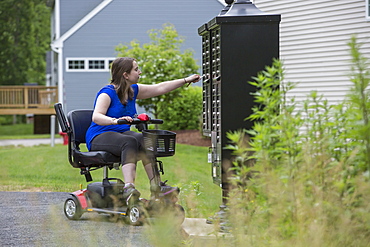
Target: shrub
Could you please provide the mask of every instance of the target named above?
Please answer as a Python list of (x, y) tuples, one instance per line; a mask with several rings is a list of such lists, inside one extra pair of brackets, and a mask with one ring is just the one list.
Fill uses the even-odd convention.
[(194, 87), (189, 87), (182, 91), (179, 96), (168, 101), (161, 101), (158, 105), (158, 117), (164, 120), (164, 124), (160, 126), (163, 129), (177, 130), (194, 129), (199, 129), (200, 124), (200, 120), (202, 112), (202, 87), (192, 86)]

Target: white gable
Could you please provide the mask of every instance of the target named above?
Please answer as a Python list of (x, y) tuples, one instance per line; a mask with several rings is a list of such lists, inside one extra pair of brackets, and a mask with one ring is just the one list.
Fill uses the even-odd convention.
[(113, 1), (111, 0), (104, 0), (96, 7), (79, 21), (71, 28), (67, 31), (60, 37), (53, 41), (52, 40), (51, 47), (54, 48), (58, 48), (63, 47), (63, 42), (67, 39), (77, 31), (84, 25), (89, 21), (102, 10), (109, 4)]

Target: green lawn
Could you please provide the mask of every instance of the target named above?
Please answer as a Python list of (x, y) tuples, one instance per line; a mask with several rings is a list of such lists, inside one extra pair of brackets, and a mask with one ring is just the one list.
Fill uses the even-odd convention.
[[(1, 168), (0, 179), (0, 190), (5, 191), (56, 191), (71, 192), (80, 189), (80, 184), (84, 189), (86, 185), (85, 177), (79, 174), (79, 169), (74, 168), (68, 163), (67, 154), (67, 146), (59, 144), (54, 147), (47, 145), (43, 145), (31, 147), (0, 147), (0, 164)], [(171, 157), (161, 158), (164, 164), (165, 173), (162, 179), (168, 180), (170, 185), (178, 185), (181, 189), (179, 203), (185, 207), (188, 217), (207, 217), (212, 215), (217, 211), (221, 201), (221, 189), (212, 182), (210, 164), (207, 163), (207, 156), (208, 148), (187, 145), (177, 144), (175, 156)], [(137, 171), (137, 178), (136, 185), (144, 197), (148, 197), (149, 193), (149, 183), (141, 163), (139, 163)], [(102, 170), (100, 169), (91, 173), (95, 182), (103, 178)], [(122, 178), (121, 171), (111, 170), (109, 176), (114, 177)]]
[(33, 132), (34, 125), (32, 124), (16, 124), (14, 125), (0, 125), (0, 140), (3, 139), (22, 139), (43, 138), (50, 138), (50, 134), (40, 134), (34, 135)]

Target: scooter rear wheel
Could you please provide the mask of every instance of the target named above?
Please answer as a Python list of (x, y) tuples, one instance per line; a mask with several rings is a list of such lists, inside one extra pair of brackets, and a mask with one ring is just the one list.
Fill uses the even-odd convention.
[(82, 215), (83, 214), (82, 209), (77, 199), (73, 197), (71, 197), (67, 199), (64, 204), (64, 212), (66, 216), (69, 220), (79, 220)]

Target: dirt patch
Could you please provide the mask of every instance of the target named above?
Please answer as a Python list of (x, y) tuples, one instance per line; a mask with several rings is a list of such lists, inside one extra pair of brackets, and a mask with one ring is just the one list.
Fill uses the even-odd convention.
[(192, 145), (197, 146), (203, 146), (210, 147), (211, 145), (211, 140), (209, 137), (203, 136), (203, 134), (198, 130), (175, 130), (177, 131), (172, 131), (176, 133), (176, 143)]

